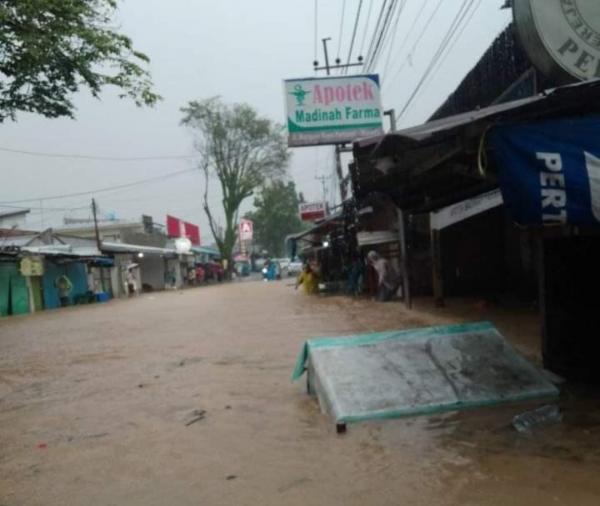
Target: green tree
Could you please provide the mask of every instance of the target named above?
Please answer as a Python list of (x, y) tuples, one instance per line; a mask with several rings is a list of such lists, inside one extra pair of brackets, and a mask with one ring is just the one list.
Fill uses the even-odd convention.
[[(237, 226), (240, 206), (244, 200), (253, 195), (254, 191), (268, 180), (272, 180), (282, 177), (286, 171), (289, 154), (283, 127), (265, 118), (261, 118), (253, 108), (245, 104), (226, 105), (218, 97), (205, 100), (191, 102), (182, 109), (184, 116), (182, 124), (191, 128), (196, 135), (195, 146), (201, 158), (200, 167), (205, 176), (205, 189), (203, 206), (207, 216), (211, 230), (223, 259), (227, 259), (230, 272), (232, 267), (232, 252), (237, 239)], [(222, 206), (225, 220), (224, 227), (220, 227), (214, 213), (209, 204), (209, 183), (212, 178), (217, 178), (222, 192)]]
[(148, 72), (142, 66), (149, 62), (148, 57), (134, 49), (131, 40), (113, 29), (113, 16), (117, 6), (117, 0), (1, 0), (0, 5), (0, 123), (7, 118), (15, 119), (18, 111), (30, 112), (53, 118), (62, 116), (73, 117), (75, 108), (69, 97), (83, 86), (90, 90), (93, 96), (98, 97), (104, 86), (113, 85), (120, 89), (120, 98), (132, 98), (138, 106), (155, 104), (160, 97), (152, 91), (152, 83)]
[(286, 236), (303, 230), (305, 226), (299, 217), (298, 208), (300, 201), (293, 182), (286, 183), (278, 180), (264, 186), (254, 201), (255, 211), (246, 214), (254, 223), (255, 240), (272, 255), (278, 257), (285, 256), (284, 243)]

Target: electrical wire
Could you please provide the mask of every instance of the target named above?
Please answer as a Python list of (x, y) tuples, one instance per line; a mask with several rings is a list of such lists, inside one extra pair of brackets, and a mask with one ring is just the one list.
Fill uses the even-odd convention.
[[(88, 206), (74, 207), (57, 207), (35, 206), (17, 206), (4, 204), (0, 204), (0, 208), (15, 209), (15, 210), (30, 211), (33, 213), (37, 212), (56, 211), (62, 212), (67, 211), (77, 210), (89, 207)], [(40, 200), (45, 200), (43, 199), (37, 199)]]
[(408, 0), (402, 0), (400, 7), (397, 11), (395, 18), (394, 24), (392, 30), (392, 37), (389, 44), (388, 48), (388, 52), (385, 64), (383, 68), (383, 74), (385, 75), (389, 66), (390, 60), (393, 50), (396, 37), (398, 30), (399, 21), (406, 5)]
[[(348, 53), (347, 61), (347, 65), (349, 65), (351, 61), (352, 51), (353, 51), (359, 23), (363, 2), (363, 0), (359, 0), (359, 4), (357, 10), (351, 41)], [(345, 74), (349, 73), (348, 72), (349, 67), (345, 67), (347, 68), (343, 69)]]
[(14, 204), (30, 202), (35, 202), (49, 200), (55, 200), (80, 196), (113, 191), (164, 180), (179, 176), (184, 174), (198, 171), (198, 169), (187, 169), (185, 170), (179, 171), (151, 178), (136, 181), (124, 184), (101, 188), (88, 191), (57, 195), (38, 197), (34, 198), (10, 201), (4, 202), (0, 202), (0, 206), (8, 204)]
[(371, 17), (374, 0), (370, 0), (369, 7), (363, 32), (363, 35), (360, 48), (359, 54), (363, 56), (364, 48), (365, 44)]
[[(441, 69), (447, 58), (452, 52), (457, 43), (462, 37), (462, 36), (472, 20), (475, 14), (479, 9), (482, 3), (482, 0), (478, 0), (478, 2), (474, 9), (472, 10), (457, 36), (454, 39), (449, 46), (447, 46), (446, 50), (434, 72), (431, 75), (429, 82), (433, 80)], [(424, 88), (425, 90), (426, 84)]]
[(198, 157), (198, 155), (185, 155), (163, 156), (126, 157), (97, 156), (93, 155), (64, 154), (56, 153), (41, 152), (22, 150), (0, 147), (0, 151), (10, 153), (37, 157), (54, 158), (62, 158), (84, 160), (113, 161), (120, 162), (142, 161), (163, 160), (194, 159)]
[(404, 6), (404, 0), (400, 1), (396, 0), (392, 6), (391, 6), (385, 21), (384, 31), (383, 31), (380, 45), (373, 57), (370, 67), (370, 70), (374, 70), (378, 64), (381, 56), (384, 52), (389, 40), (389, 36), (391, 29), (393, 20), (396, 19), (395, 27)]
[[(410, 28), (406, 34), (399, 47), (396, 51), (396, 54), (401, 55), (406, 45), (412, 34), (417, 27), (423, 13), (424, 13), (425, 9), (431, 0), (426, 0), (422, 3), (421, 7), (412, 23)], [(392, 83), (392, 79), (387, 82)], [(386, 62), (386, 70), (388, 66)]]
[(389, 82), (391, 83), (395, 81), (411, 58), (417, 46), (420, 42), (427, 31), (433, 20), (439, 11), (442, 5), (443, 0), (439, 0), (438, 4), (435, 7), (427, 21), (423, 27), (411, 49), (411, 50), (405, 59), (402, 64), (393, 77)]
[(386, 5), (388, 0), (384, 0), (379, 13), (372, 35), (368, 48), (367, 53), (365, 56), (365, 68), (367, 68), (370, 60), (373, 48), (374, 48), (375, 40), (377, 37), (377, 33), (379, 32), (379, 28), (381, 24), (385, 10)]
[(415, 89), (398, 115), (397, 119), (401, 117), (408, 109), (422, 88), (426, 80), (434, 69), (446, 47), (447, 47), (451, 39), (456, 33), (463, 20), (466, 18), (467, 13), (475, 2), (475, 0), (464, 0), (459, 10), (446, 34), (442, 40), (434, 56), (425, 71)]
[(346, 0), (343, 0), (342, 6), (342, 10), (340, 20), (340, 26), (338, 44), (337, 56), (337, 60), (341, 61), (340, 58), (341, 48), (343, 37), (343, 33), (345, 16), (346, 4)]
[(387, 30), (389, 26), (390, 18), (392, 11), (397, 5), (397, 0), (391, 0), (383, 23), (380, 31), (379, 36), (375, 45), (373, 51), (367, 64), (367, 72), (372, 70), (376, 62), (383, 40), (387, 34)]
[(314, 3), (314, 61), (317, 61), (318, 53), (318, 0), (315, 0)]

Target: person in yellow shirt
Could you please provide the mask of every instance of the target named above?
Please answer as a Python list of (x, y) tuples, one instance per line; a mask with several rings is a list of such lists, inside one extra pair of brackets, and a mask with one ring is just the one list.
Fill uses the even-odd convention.
[(296, 290), (301, 285), (303, 285), (305, 293), (309, 295), (318, 293), (318, 278), (315, 272), (314, 273), (309, 264), (307, 263), (304, 267), (302, 272), (298, 278), (296, 284)]

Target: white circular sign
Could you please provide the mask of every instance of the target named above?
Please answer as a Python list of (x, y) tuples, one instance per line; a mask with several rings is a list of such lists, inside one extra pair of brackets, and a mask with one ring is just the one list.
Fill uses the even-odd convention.
[(185, 254), (190, 252), (192, 245), (191, 241), (189, 239), (185, 238), (179, 238), (175, 240), (175, 248), (178, 254)]
[(515, 21), (521, 41), (533, 63), (545, 74), (562, 82), (571, 79), (584, 80), (600, 78), (600, 0), (514, 0), (514, 9)]

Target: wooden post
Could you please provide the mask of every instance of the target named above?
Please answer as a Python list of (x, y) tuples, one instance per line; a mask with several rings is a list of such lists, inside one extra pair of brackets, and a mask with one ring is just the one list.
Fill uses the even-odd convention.
[(401, 253), (401, 265), (403, 281), (403, 296), (407, 309), (412, 309), (412, 299), (410, 283), (410, 273), (409, 250), (407, 228), (407, 216), (403, 210), (399, 209), (398, 212), (399, 234)]
[(436, 306), (440, 307), (444, 307), (443, 279), (441, 245), (441, 231), (433, 229), (431, 232), (431, 244), (432, 264), (433, 286), (433, 293)]

